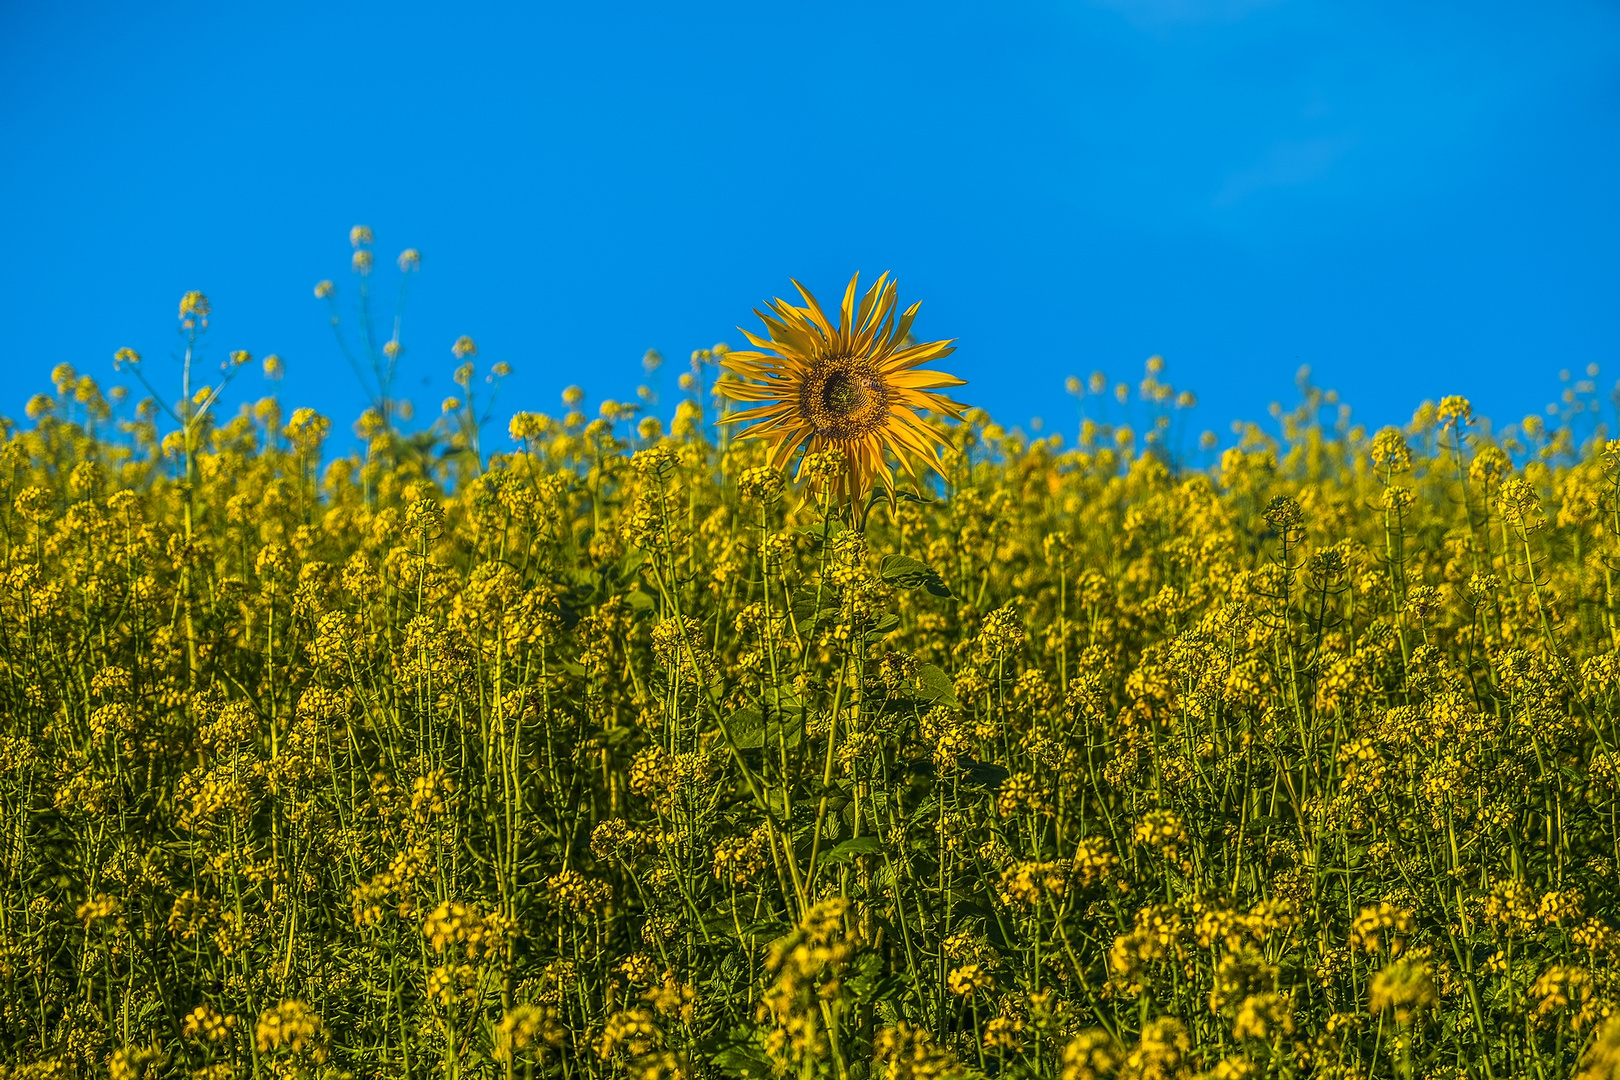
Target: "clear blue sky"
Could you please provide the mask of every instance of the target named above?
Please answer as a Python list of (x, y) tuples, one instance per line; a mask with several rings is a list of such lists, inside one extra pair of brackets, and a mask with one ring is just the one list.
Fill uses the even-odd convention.
[[(419, 247), (424, 263), (405, 322), (405, 390), (430, 415), (450, 388), (451, 344), (462, 333), (514, 368), (501, 407), (559, 410), (558, 390), (579, 381), (595, 398), (632, 395), (648, 347), (676, 362), (754, 322), (750, 309), (800, 280), (833, 295), (852, 271), (896, 273), (904, 299), (924, 300), (919, 333), (961, 339), (948, 366), (972, 382), (960, 394), (1011, 424), (1036, 415), (1072, 427), (1063, 377), (1099, 369), (1135, 381), (1148, 354), (1163, 353), (1171, 381), (1200, 395), (1195, 429), (1263, 415), (1306, 362), (1370, 423), (1405, 420), (1419, 399), (1461, 391), (1503, 422), (1537, 409), (1560, 390), (1556, 371), (1600, 362), (1605, 392), (1620, 375), (1616, 290), (1620, 282), (1620, 8), (1591, 0), (1445, 3), (1294, 0), (1068, 0), (1056, 3), (422, 4), (413, 3), (137, 4), (4, 0), (0, 27), (0, 411), (15, 416), (61, 360), (111, 382), (113, 350), (132, 345), (168, 378), (176, 301), (189, 288), (213, 298), (216, 359), (237, 348), (286, 358), (285, 398), (351, 420), (362, 404), (310, 289), (322, 277), (348, 287), (348, 227), (373, 226), (385, 283), (400, 248)], [(263, 392), (257, 369), (239, 382), (245, 394)]]

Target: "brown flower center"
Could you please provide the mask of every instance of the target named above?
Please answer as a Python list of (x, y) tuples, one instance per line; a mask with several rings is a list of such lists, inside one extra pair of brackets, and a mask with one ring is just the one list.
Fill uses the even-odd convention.
[(845, 415), (854, 411), (865, 402), (867, 396), (865, 389), (857, 379), (847, 372), (836, 372), (827, 379), (822, 390), (823, 405), (831, 413), (838, 415)]
[(863, 437), (881, 428), (888, 418), (889, 388), (869, 361), (846, 357), (822, 361), (807, 374), (800, 392), (799, 413), (823, 438), (834, 441), (848, 441)]

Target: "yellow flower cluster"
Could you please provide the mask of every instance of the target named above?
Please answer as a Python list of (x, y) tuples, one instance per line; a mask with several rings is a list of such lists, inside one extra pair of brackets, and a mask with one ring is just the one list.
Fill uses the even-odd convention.
[(460, 945), (468, 957), (474, 959), (488, 955), (503, 947), (513, 922), (499, 912), (481, 913), (476, 905), (447, 901), (432, 909), (425, 917), (422, 924), (422, 935), (434, 952), (439, 954)]
[(202, 1039), (214, 1043), (222, 1042), (230, 1037), (236, 1025), (237, 1019), (235, 1015), (223, 1015), (217, 1010), (206, 1004), (198, 1006), (185, 1016), (181, 1034), (185, 1037)]
[(319, 1014), (302, 1001), (291, 999), (265, 1010), (259, 1017), (255, 1027), (255, 1042), (259, 1053), (284, 1053), (297, 1057), (303, 1057), (318, 1064), (327, 1059), (329, 1034), (325, 1023)]

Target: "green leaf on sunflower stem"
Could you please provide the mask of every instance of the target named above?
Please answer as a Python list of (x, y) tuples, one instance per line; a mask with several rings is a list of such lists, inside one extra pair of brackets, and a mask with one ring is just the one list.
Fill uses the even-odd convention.
[(880, 579), (897, 587), (909, 589), (921, 588), (939, 598), (950, 598), (954, 595), (937, 572), (921, 561), (904, 555), (891, 554), (883, 557), (880, 564)]
[(880, 564), (880, 578), (886, 582), (904, 588), (919, 588), (925, 579), (934, 573), (925, 563), (905, 555), (891, 554), (883, 557)]
[(830, 540), (847, 530), (847, 526), (838, 518), (833, 517), (827, 519), (823, 522), (799, 526), (793, 531), (809, 539), (812, 547), (819, 547), (822, 542), (824, 536)]
[[(862, 521), (869, 519), (872, 511), (879, 503), (889, 500), (889, 493), (881, 489), (874, 489), (868, 497), (862, 512)], [(908, 502), (923, 505), (930, 504), (937, 501), (912, 492), (897, 489), (893, 493), (893, 504)]]

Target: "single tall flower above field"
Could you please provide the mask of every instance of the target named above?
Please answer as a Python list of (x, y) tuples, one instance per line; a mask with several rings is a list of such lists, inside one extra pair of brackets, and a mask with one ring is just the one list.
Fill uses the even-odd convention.
[(793, 282), (806, 304), (802, 307), (777, 298), (759, 316), (769, 330), (767, 339), (741, 331), (760, 351), (727, 353), (721, 363), (744, 381), (724, 381), (716, 388), (735, 400), (764, 403), (728, 417), (727, 422), (752, 422), (743, 436), (768, 440), (773, 467), (784, 468), (798, 451), (842, 450), (846, 466), (839, 494), (857, 503), (879, 482), (893, 500), (896, 476), (887, 458), (890, 454), (915, 482), (919, 464), (942, 474), (939, 451), (949, 443), (918, 414), (927, 410), (960, 419), (964, 406), (934, 391), (966, 383), (953, 375), (921, 367), (955, 351), (951, 340), (916, 343), (908, 336), (920, 303), (896, 315), (896, 284), (884, 273), (857, 302), (858, 274), (847, 285), (836, 325), (804, 285)]

